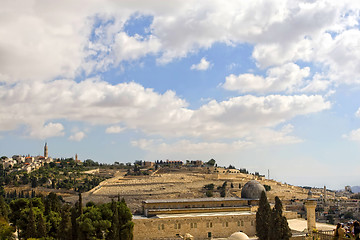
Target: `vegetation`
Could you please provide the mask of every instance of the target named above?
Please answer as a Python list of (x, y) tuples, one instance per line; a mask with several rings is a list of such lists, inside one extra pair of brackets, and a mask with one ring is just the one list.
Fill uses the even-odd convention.
[(209, 197), (213, 197), (213, 191), (211, 190), (207, 190), (206, 192), (206, 196)]
[(360, 193), (356, 193), (356, 194), (350, 196), (351, 199), (360, 199)]
[(216, 163), (217, 162), (213, 159), (211, 159), (207, 162), (205, 163), (210, 166), (214, 166)]
[(270, 191), (271, 190), (271, 186), (269, 185), (263, 184), (265, 185), (263, 185), (266, 191)]
[(260, 240), (269, 240), (269, 233), (271, 217), (271, 212), (270, 205), (267, 199), (265, 192), (262, 192), (259, 203), (259, 207), (257, 212), (256, 215), (256, 232), (259, 239)]
[(22, 185), (29, 185), (33, 188), (42, 187), (57, 189), (73, 190), (79, 192), (87, 191), (97, 186), (102, 181), (106, 179), (105, 177), (85, 174), (84, 171), (92, 169), (101, 165), (89, 159), (80, 164), (76, 162), (71, 158), (65, 159), (58, 159), (57, 162), (46, 163), (40, 168), (29, 173), (12, 169), (4, 169), (0, 163), (0, 194), (5, 196), (4, 186), (12, 186), (16, 187)]
[(220, 192), (220, 196), (222, 197), (226, 197), (226, 191), (227, 181), (225, 181), (222, 186), (219, 186), (218, 189)]
[(259, 208), (256, 214), (256, 230), (259, 240), (276, 240), (280, 239), (283, 240), (287, 240), (291, 238), (291, 232), (286, 219), (282, 214), (282, 204), (279, 198), (275, 196), (275, 207), (271, 210), (270, 206), (267, 199), (265, 192), (262, 192), (259, 204)]
[(207, 190), (213, 190), (214, 188), (214, 184), (212, 183), (210, 184), (208, 184), (203, 187)]
[(14, 227), (10, 227), (10, 222), (12, 226), (16, 226), (20, 238), (30, 239), (58, 239), (62, 240), (109, 239), (129, 240), (133, 239), (133, 228), (132, 215), (124, 200), (113, 201), (110, 203), (98, 205), (89, 201), (83, 208), (81, 194), (79, 194), (79, 201), (73, 206), (62, 202), (60, 197), (51, 192), (48, 196), (37, 196), (31, 199), (23, 198), (12, 200), (8, 204), (0, 199), (0, 208), (11, 210), (3, 217), (4, 211), (0, 211), (0, 240), (5, 239), (14, 239)]

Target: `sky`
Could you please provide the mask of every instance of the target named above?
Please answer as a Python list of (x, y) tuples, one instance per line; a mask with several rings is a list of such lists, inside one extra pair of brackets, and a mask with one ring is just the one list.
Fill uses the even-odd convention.
[(74, 157), (76, 152), (81, 160), (90, 159), (103, 163), (166, 160), (207, 160), (214, 158), (220, 166), (232, 165), (265, 175), (275, 180), (301, 186), (326, 186), (331, 189), (340, 189), (347, 185), (360, 185), (360, 28), (360, 2), (352, 0), (335, 1), (329, 0), (256, 0), (252, 1), (154, 0), (67, 0), (59, 1), (37, 0), (0, 0), (0, 155), (11, 156), (17, 154), (43, 155), (44, 142), (48, 143), (50, 157)]

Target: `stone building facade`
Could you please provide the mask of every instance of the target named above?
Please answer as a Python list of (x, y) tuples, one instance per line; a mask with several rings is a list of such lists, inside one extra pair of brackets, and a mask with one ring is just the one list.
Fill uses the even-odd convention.
[[(187, 234), (192, 235), (194, 240), (199, 240), (217, 238), (227, 238), (236, 232), (242, 232), (249, 236), (255, 236), (256, 230), (256, 213), (258, 206), (260, 195), (266, 189), (258, 182), (253, 180), (245, 184), (241, 193), (241, 198), (234, 197), (230, 198), (209, 198), (187, 199), (154, 199), (143, 201), (143, 215), (134, 215), (133, 221), (134, 223), (134, 240), (148, 240), (163, 239), (161, 240), (179, 239)], [(297, 217), (297, 213), (283, 212), (288, 219)]]
[(139, 240), (171, 239), (176, 239), (176, 237), (183, 236), (188, 233), (194, 237), (194, 240), (217, 238), (223, 238), (228, 237), (235, 232), (241, 231), (250, 236), (254, 236), (256, 231), (255, 226), (256, 212), (243, 211), (245, 212), (229, 212), (189, 214), (178, 214), (158, 215), (155, 217), (150, 218), (134, 216), (134, 239)]

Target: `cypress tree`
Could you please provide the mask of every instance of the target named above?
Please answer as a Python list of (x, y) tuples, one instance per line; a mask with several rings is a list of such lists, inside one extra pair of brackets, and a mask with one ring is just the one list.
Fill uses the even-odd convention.
[(58, 232), (58, 238), (62, 240), (70, 240), (72, 235), (72, 231), (71, 227), (72, 223), (70, 214), (69, 209), (70, 208), (66, 205), (62, 208), (61, 215), (61, 219), (59, 229), (62, 230)]
[(78, 208), (79, 215), (81, 215), (83, 214), (82, 203), (82, 198), (81, 191), (79, 191), (79, 207), (78, 205), (79, 209)]
[(111, 228), (107, 239), (112, 240), (119, 240), (120, 238), (120, 230), (119, 219), (118, 208), (117, 203), (113, 200), (112, 199), (111, 208), (111, 209), (113, 213), (111, 225)]
[(120, 203), (117, 203), (119, 213), (119, 223), (120, 231), (119, 236), (120, 234), (120, 240), (132, 240), (133, 238), (133, 233), (134, 223), (130, 220), (132, 220), (132, 215), (130, 209), (128, 208), (124, 198), (123, 197)]
[(78, 227), (77, 222), (76, 220), (78, 216), (76, 205), (73, 208), (72, 206), (71, 213), (71, 224), (72, 228), (71, 226), (72, 232), (72, 240), (77, 240), (78, 238)]
[(46, 233), (46, 226), (44, 220), (44, 218), (42, 214), (39, 214), (38, 218), (37, 231), (37, 237), (40, 238), (45, 238), (47, 234)]
[(8, 220), (8, 207), (2, 195), (0, 195), (0, 216), (2, 216), (7, 222)]
[(257, 210), (256, 217), (256, 233), (258, 237), (259, 240), (269, 240), (269, 232), (271, 217), (271, 211), (269, 203), (266, 196), (265, 191), (263, 191), (260, 198), (258, 212)]
[(271, 223), (269, 233), (270, 240), (277, 240), (281, 239), (282, 240), (286, 240), (290, 239), (291, 235), (291, 231), (288, 225), (286, 217), (283, 216), (282, 205), (282, 203), (280, 199), (276, 195), (275, 200), (275, 206), (272, 211), (271, 216)]
[(26, 238), (31, 238), (35, 237), (36, 230), (35, 219), (32, 206), (32, 202), (30, 200), (30, 207), (28, 219), (28, 223), (26, 228), (25, 237)]

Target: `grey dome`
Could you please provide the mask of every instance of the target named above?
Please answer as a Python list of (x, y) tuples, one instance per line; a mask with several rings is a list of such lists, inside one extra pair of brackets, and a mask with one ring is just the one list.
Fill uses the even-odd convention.
[(260, 199), (261, 195), (261, 194), (264, 190), (266, 193), (264, 186), (257, 181), (256, 180), (252, 180), (248, 182), (247, 182), (242, 189), (241, 194), (241, 198), (254, 199)]
[(308, 192), (308, 199), (311, 199), (313, 195), (312, 191), (310, 189)]

